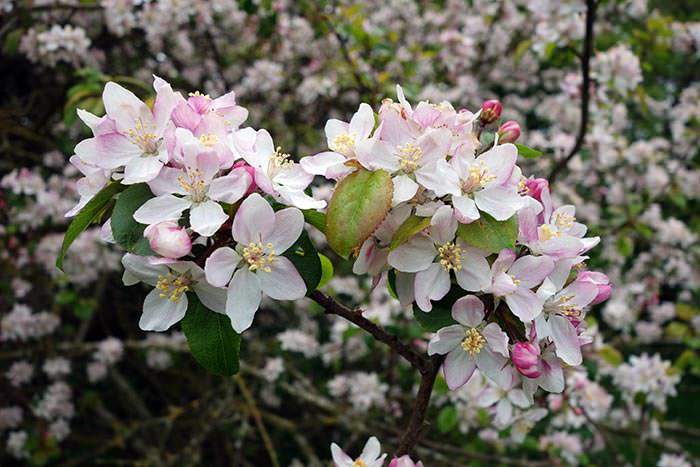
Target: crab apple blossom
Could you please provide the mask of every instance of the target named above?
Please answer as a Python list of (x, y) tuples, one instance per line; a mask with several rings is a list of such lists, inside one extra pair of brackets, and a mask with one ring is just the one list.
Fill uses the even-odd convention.
[(499, 127), (498, 132), (499, 141), (503, 143), (513, 143), (520, 137), (521, 133), (521, 129), (519, 123), (511, 120), (504, 123)]
[(212, 286), (205, 279), (204, 271), (193, 262), (185, 261), (163, 260), (139, 256), (128, 253), (121, 259), (125, 270), (122, 281), (128, 286), (141, 282), (155, 287), (144, 299), (143, 310), (139, 323), (140, 329), (148, 331), (165, 331), (184, 317), (188, 306), (187, 292), (193, 292), (205, 306), (218, 313), (224, 313), (226, 302), (226, 290)]
[(192, 245), (191, 239), (185, 228), (179, 226), (175, 221), (165, 221), (157, 224), (153, 224), (147, 227), (144, 232), (144, 236), (148, 239), (151, 249), (156, 253), (166, 258), (177, 259), (190, 253)]
[(493, 379), (498, 379), (498, 374), (507, 361), (509, 355), (508, 344), (508, 336), (503, 332), (497, 323), (484, 323), (484, 305), (478, 297), (469, 295), (459, 299), (454, 303), (451, 313), (453, 319), (459, 323), (440, 329), (431, 339), (428, 346), (428, 354), (448, 354), (442, 367), (448, 387), (453, 390), (459, 388), (467, 382), (477, 368), (485, 375)]
[(384, 463), (387, 454), (381, 454), (381, 446), (377, 438), (373, 436), (368, 439), (360, 456), (354, 460), (347, 454), (335, 443), (331, 443), (331, 451), (334, 464), (337, 467), (381, 467)]
[(539, 357), (541, 352), (539, 346), (530, 342), (516, 342), (511, 350), (511, 357), (514, 365), (518, 372), (529, 378), (537, 378), (541, 375)]
[(243, 201), (237, 211), (232, 226), (232, 236), (236, 244), (235, 248), (225, 247), (218, 248), (207, 258), (205, 266), (206, 276), (209, 283), (218, 287), (228, 286), (228, 291), (225, 309), (234, 329), (240, 333), (249, 328), (259, 307), (263, 294), (275, 300), (295, 300), (303, 297), (307, 291), (304, 281), (290, 260), (281, 255), (295, 243), (302, 233), (304, 226), (304, 219), (301, 211), (295, 208), (285, 208), (275, 213), (269, 203), (260, 194), (254, 193)]
[(605, 301), (612, 295), (612, 287), (609, 282), (609, 278), (604, 273), (591, 271), (583, 271), (577, 275), (577, 281), (590, 282), (597, 286), (597, 294), (590, 304), (591, 305), (595, 305)]
[(156, 77), (153, 83), (157, 96), (152, 110), (132, 93), (114, 82), (107, 83), (103, 93), (103, 100), (109, 125), (113, 125), (110, 132), (102, 131), (93, 137), (80, 142), (75, 148), (75, 153), (83, 162), (108, 170), (117, 170), (123, 168), (122, 183), (131, 184), (150, 181), (156, 177), (169, 159), (167, 148), (163, 138), (171, 122), (170, 118), (177, 101), (177, 96), (168, 83)]
[(480, 115), (480, 121), (485, 124), (489, 124), (495, 122), (500, 118), (503, 108), (503, 107), (500, 101), (493, 99), (485, 101), (482, 105)]

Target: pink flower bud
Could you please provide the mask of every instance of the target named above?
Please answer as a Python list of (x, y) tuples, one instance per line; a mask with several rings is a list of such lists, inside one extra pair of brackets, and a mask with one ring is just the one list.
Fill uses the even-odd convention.
[(503, 109), (502, 104), (497, 100), (494, 99), (485, 101), (482, 105), (482, 110), (480, 115), (480, 119), (482, 123), (487, 124), (494, 122), (500, 118)]
[(396, 457), (392, 459), (388, 467), (423, 467), (423, 463), (421, 461), (415, 462), (407, 455), (405, 455), (397, 459)]
[(249, 195), (257, 190), (257, 186), (255, 182), (255, 169), (244, 161), (237, 161), (233, 166), (233, 170), (238, 169), (242, 167), (247, 171), (251, 178), (251, 183), (247, 191), (244, 196), (248, 196)]
[(595, 284), (598, 288), (598, 293), (590, 305), (594, 305), (602, 302), (608, 299), (612, 292), (612, 287), (609, 283), (609, 278), (604, 273), (591, 271), (585, 271), (578, 274), (577, 280)]
[(520, 125), (515, 121), (510, 120), (501, 125), (498, 130), (499, 142), (504, 143), (513, 143), (520, 137), (521, 133)]
[(525, 186), (527, 189), (527, 194), (536, 200), (541, 202), (542, 198), (541, 198), (543, 190), (548, 190), (548, 180), (541, 178), (529, 178), (524, 180)]
[(521, 374), (529, 378), (536, 378), (541, 375), (540, 362), (540, 350), (539, 346), (530, 342), (519, 342), (514, 345), (511, 354), (512, 360), (515, 367)]
[(176, 259), (186, 255), (191, 251), (192, 242), (185, 228), (181, 227), (175, 221), (166, 221), (157, 224), (151, 225), (144, 230), (144, 236), (148, 238), (151, 249), (158, 254), (166, 258)]

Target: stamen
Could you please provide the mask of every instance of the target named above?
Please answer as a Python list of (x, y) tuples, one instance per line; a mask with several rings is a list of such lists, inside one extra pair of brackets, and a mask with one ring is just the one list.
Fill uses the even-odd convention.
[(356, 460), (355, 460), (351, 467), (367, 467), (367, 465), (363, 459), (359, 458)]
[(355, 145), (355, 139), (354, 134), (343, 133), (335, 137), (331, 143), (329, 147), (331, 150), (347, 156), (349, 156), (353, 153)]
[(207, 197), (208, 187), (205, 181), (204, 181), (202, 172), (198, 169), (194, 168), (186, 168), (186, 175), (180, 175), (178, 178), (178, 182), (183, 189), (183, 190), (187, 192), (193, 202), (198, 203), (204, 201)]
[(173, 302), (177, 302), (181, 299), (182, 295), (190, 289), (191, 279), (188, 274), (173, 274), (171, 270), (167, 275), (159, 275), (155, 288), (161, 291), (160, 298), (166, 298)]
[(471, 193), (485, 187), (485, 185), (495, 179), (495, 175), (490, 173), (487, 167), (481, 162), (480, 162), (469, 167), (469, 174), (467, 178), (462, 180), (462, 191), (465, 193)]
[(137, 121), (134, 128), (127, 131), (127, 136), (131, 142), (141, 148), (144, 154), (149, 155), (156, 155), (158, 152), (160, 141), (157, 136), (153, 131), (155, 130), (155, 124), (149, 124), (144, 122), (140, 117)]
[(251, 242), (243, 250), (243, 258), (249, 265), (249, 271), (258, 271), (271, 272), (270, 266), (276, 258), (276, 254), (272, 243), (268, 243), (264, 245), (260, 242), (257, 243)]
[(281, 147), (277, 147), (275, 153), (270, 157), (268, 165), (268, 171), (270, 174), (274, 174), (281, 169), (290, 168), (294, 163), (293, 161), (289, 160), (291, 156), (287, 153), (283, 153)]
[(560, 237), (561, 233), (549, 224), (544, 224), (538, 227), (539, 240), (546, 241), (556, 237)]
[(216, 145), (217, 144), (219, 139), (217, 135), (213, 134), (204, 134), (199, 137), (199, 141), (206, 147), (210, 148)]
[(465, 352), (469, 353), (470, 356), (473, 357), (479, 354), (486, 342), (485, 338), (481, 334), (476, 328), (471, 328), (465, 331), (465, 337), (461, 344), (461, 346)]
[(451, 270), (460, 271), (462, 268), (461, 258), (462, 248), (453, 242), (449, 242), (437, 248), (440, 256), (440, 264), (448, 272)]
[(422, 157), (422, 149), (418, 146), (411, 142), (409, 142), (398, 148), (398, 153), (400, 168), (406, 173), (410, 173), (416, 170)]

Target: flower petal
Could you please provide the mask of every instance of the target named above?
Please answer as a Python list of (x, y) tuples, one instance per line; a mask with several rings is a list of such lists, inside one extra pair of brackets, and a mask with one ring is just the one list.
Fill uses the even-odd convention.
[(298, 239), (302, 233), (304, 226), (304, 219), (303, 215), (299, 209), (291, 207), (283, 209), (275, 213), (275, 220), (274, 229), (268, 237), (264, 239), (264, 243), (268, 242), (272, 243), (276, 254), (279, 255), (288, 250)]
[(262, 295), (259, 282), (257, 276), (246, 268), (243, 268), (236, 271), (230, 284), (227, 292), (226, 313), (229, 317), (233, 328), (237, 333), (241, 333), (250, 327), (261, 302)]
[(454, 320), (467, 327), (474, 328), (478, 326), (482, 321), (484, 317), (484, 306), (481, 300), (477, 297), (473, 295), (467, 295), (455, 301), (452, 307), (451, 314)]
[(550, 317), (548, 321), (550, 326), (550, 330), (556, 349), (556, 355), (569, 365), (576, 366), (582, 364), (582, 356), (580, 348), (580, 344), (576, 330), (567, 318), (555, 315)]
[(456, 324), (441, 329), (433, 335), (428, 344), (428, 355), (441, 354), (446, 354), (458, 347), (465, 336), (465, 331), (462, 325)]
[(474, 292), (483, 290), (489, 285), (490, 275), (490, 268), (486, 259), (479, 250), (472, 248), (467, 248), (462, 251), (462, 268), (455, 272), (456, 279), (459, 286), (465, 290)]
[(449, 352), (443, 365), (443, 372), (449, 389), (454, 390), (464, 385), (470, 378), (476, 368), (476, 364), (474, 359), (470, 358), (469, 354), (463, 350), (460, 346)]
[(188, 306), (188, 301), (186, 295), (182, 295), (178, 301), (172, 301), (167, 298), (160, 298), (160, 290), (154, 288), (145, 298), (143, 306), (143, 312), (140, 319), (139, 324), (140, 329), (147, 331), (165, 331), (184, 317)]
[(449, 291), (450, 287), (450, 277), (448, 272), (438, 263), (433, 263), (426, 269), (417, 273), (415, 279), (414, 291), (416, 303), (422, 311), (431, 311), (432, 307), (431, 300), (439, 300), (445, 296)]
[(404, 244), (391, 251), (388, 257), (388, 263), (393, 267), (402, 272), (418, 272), (427, 269), (432, 263), (437, 254), (433, 241), (428, 237), (424, 235), (420, 235), (413, 238)]
[(225, 287), (229, 282), (237, 266), (241, 260), (241, 256), (234, 250), (228, 247), (222, 247), (215, 250), (205, 261), (205, 272), (207, 282), (216, 287)]
[(505, 301), (512, 312), (524, 323), (530, 322), (540, 314), (543, 307), (543, 303), (541, 299), (537, 297), (535, 293), (530, 290), (522, 288), (518, 288), (516, 291), (506, 296)]
[(221, 205), (215, 201), (209, 200), (194, 206), (190, 209), (190, 224), (193, 230), (203, 236), (208, 237), (213, 235), (223, 224), (228, 218)]
[(226, 310), (227, 294), (227, 289), (222, 287), (215, 287), (205, 282), (199, 282), (193, 286), (194, 291), (201, 302), (204, 305), (208, 308), (218, 313), (225, 314)]
[(268, 202), (259, 194), (253, 193), (243, 201), (237, 212), (233, 222), (232, 230), (232, 234), (235, 241), (244, 245), (260, 242), (271, 234), (275, 225), (275, 216), (272, 208)]
[(264, 293), (272, 299), (281, 300), (294, 300), (302, 298), (306, 294), (307, 288), (300, 274), (288, 258), (284, 257), (277, 257), (270, 266), (270, 272), (260, 271), (256, 273), (261, 288)]

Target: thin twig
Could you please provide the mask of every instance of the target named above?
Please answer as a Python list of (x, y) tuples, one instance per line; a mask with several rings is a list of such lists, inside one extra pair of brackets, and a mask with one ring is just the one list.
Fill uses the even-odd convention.
[(597, 0), (586, 0), (586, 25), (583, 52), (581, 58), (581, 70), (582, 78), (581, 97), (580, 124), (578, 134), (574, 145), (566, 157), (557, 162), (551, 171), (548, 178), (550, 184), (553, 184), (558, 174), (565, 169), (572, 158), (579, 152), (585, 141), (589, 121), (590, 103), (590, 61), (593, 53), (594, 41), (594, 27), (597, 4)]
[(244, 380), (240, 375), (236, 375), (234, 378), (239, 387), (257, 427), (273, 467), (278, 467), (280, 466), (278, 457), (271, 439), (263, 421), (262, 416), (256, 405), (255, 401)]

